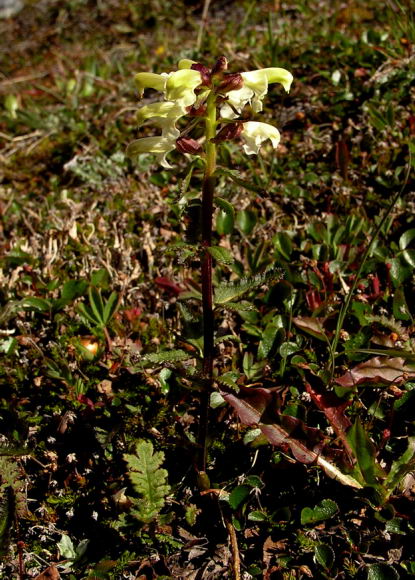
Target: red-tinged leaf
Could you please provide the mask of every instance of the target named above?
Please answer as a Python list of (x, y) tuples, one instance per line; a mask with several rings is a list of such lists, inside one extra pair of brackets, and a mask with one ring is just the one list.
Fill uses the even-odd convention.
[(271, 401), (272, 397), (272, 392), (268, 389), (258, 388), (243, 389), (244, 395), (242, 398), (230, 393), (221, 392), (223, 397), (235, 410), (243, 423), (249, 426), (259, 423), (264, 412)]
[(89, 409), (94, 410), (95, 410), (95, 405), (91, 399), (85, 395), (84, 394), (80, 394), (77, 396), (77, 400), (81, 403), (87, 406)]
[(313, 290), (308, 290), (306, 293), (306, 298), (307, 304), (309, 308), (312, 312), (320, 307), (323, 301), (318, 290), (315, 290), (311, 289)]
[(290, 437), (286, 430), (279, 425), (268, 423), (261, 423), (261, 419), (265, 413), (272, 400), (273, 396), (271, 389), (241, 387), (241, 394), (239, 397), (231, 393), (221, 392), (223, 397), (235, 410), (243, 423), (250, 425), (257, 424), (260, 429), (270, 443), (284, 449), (290, 449), (296, 460), (306, 464), (315, 463), (323, 468), (328, 475), (335, 478), (345, 485), (357, 488), (362, 488), (361, 484), (352, 477), (341, 472), (339, 468), (325, 459), (322, 455), (316, 453), (310, 450), (302, 443)]
[(317, 454), (309, 449), (302, 443), (290, 437), (284, 429), (278, 425), (274, 424), (259, 424), (259, 428), (271, 444), (281, 447), (288, 447), (291, 451), (296, 460), (302, 463), (307, 464), (315, 463), (317, 460)]
[(168, 278), (166, 277), (157, 277), (154, 281), (161, 289), (165, 290), (171, 294), (172, 295), (177, 296), (185, 290), (177, 284)]
[(326, 341), (326, 333), (323, 325), (325, 320), (321, 318), (311, 317), (296, 317), (292, 319), (294, 323), (297, 327), (318, 339)]
[(415, 373), (413, 365), (407, 365), (404, 358), (398, 357), (393, 358), (379, 357), (375, 357), (367, 361), (359, 364), (355, 367), (348, 371), (342, 376), (335, 379), (338, 384), (345, 388), (352, 387), (363, 383), (392, 384), (400, 384), (410, 379), (415, 378)]
[(345, 414), (346, 408), (350, 405), (350, 401), (346, 401), (338, 397), (333, 393), (319, 393), (310, 383), (306, 382), (305, 384), (306, 390), (310, 395), (315, 404), (325, 415), (327, 419), (344, 446), (350, 457), (353, 457), (353, 452), (346, 435), (347, 430), (351, 427), (351, 423), (349, 419)]

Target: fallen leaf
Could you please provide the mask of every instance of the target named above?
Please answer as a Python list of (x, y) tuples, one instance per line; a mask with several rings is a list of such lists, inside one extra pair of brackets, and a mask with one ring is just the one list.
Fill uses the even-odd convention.
[(381, 357), (374, 357), (367, 361), (359, 364), (345, 373), (344, 375), (335, 379), (336, 383), (344, 387), (353, 387), (362, 383), (399, 384), (407, 380), (415, 377), (415, 373), (412, 365), (405, 364), (405, 359), (400, 357), (391, 358)]

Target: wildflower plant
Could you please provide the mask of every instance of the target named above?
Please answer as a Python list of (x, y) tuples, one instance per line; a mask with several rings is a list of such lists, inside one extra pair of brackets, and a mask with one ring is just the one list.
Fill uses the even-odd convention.
[[(167, 158), (172, 151), (178, 151), (189, 156), (198, 156), (203, 162), (203, 174), (201, 204), (201, 275), (202, 297), (203, 343), (199, 437), (200, 457), (198, 463), (199, 470), (204, 474), (206, 466), (206, 443), (209, 400), (213, 385), (214, 347), (214, 298), (212, 280), (212, 261), (217, 255), (212, 244), (212, 223), (214, 206), (221, 204), (215, 198), (215, 184), (219, 173), (217, 149), (222, 143), (241, 139), (244, 152), (248, 155), (258, 154), (264, 142), (269, 141), (275, 150), (280, 142), (280, 133), (274, 125), (254, 120), (246, 120), (246, 112), (257, 113), (262, 111), (264, 98), (271, 84), (280, 83), (288, 93), (293, 79), (292, 73), (282, 68), (265, 68), (249, 72), (233, 73), (227, 72), (228, 65), (226, 57), (220, 57), (212, 69), (191, 60), (180, 60), (177, 71), (159, 74), (143, 72), (136, 74), (135, 81), (141, 97), (148, 88), (163, 93), (163, 100), (145, 105), (138, 110), (137, 117), (139, 127), (150, 122), (162, 132), (158, 136), (144, 137), (132, 142), (128, 148), (128, 155), (133, 158), (145, 153), (155, 154), (158, 161), (164, 168), (172, 168)], [(264, 283), (265, 277), (259, 277), (257, 285)], [(220, 303), (220, 297), (215, 302)]]

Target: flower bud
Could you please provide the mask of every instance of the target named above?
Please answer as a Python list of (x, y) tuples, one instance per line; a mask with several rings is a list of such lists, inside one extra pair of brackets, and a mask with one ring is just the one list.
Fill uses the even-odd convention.
[(179, 137), (176, 141), (176, 148), (179, 152), (184, 153), (193, 154), (197, 154), (202, 148), (199, 142), (191, 138), (183, 137)]
[(202, 80), (201, 86), (205, 86), (210, 87), (211, 85), (211, 75), (209, 69), (205, 66), (199, 63), (195, 63), (191, 65), (191, 70), (195, 70), (199, 72)]
[(242, 75), (239, 73), (231, 73), (225, 75), (222, 82), (218, 85), (217, 91), (220, 93), (226, 93), (231, 91), (238, 90), (242, 88), (244, 83)]
[(203, 105), (196, 107), (194, 105), (186, 108), (187, 113), (189, 116), (196, 117), (202, 117), (205, 115), (207, 108), (205, 104), (201, 104)]
[(215, 143), (232, 140), (240, 136), (243, 129), (243, 123), (234, 122), (236, 123), (229, 123), (222, 127), (216, 136), (212, 141)]
[(222, 57), (219, 57), (211, 71), (212, 76), (221, 74), (222, 73), (226, 71), (228, 67), (228, 62), (225, 56), (220, 56)]

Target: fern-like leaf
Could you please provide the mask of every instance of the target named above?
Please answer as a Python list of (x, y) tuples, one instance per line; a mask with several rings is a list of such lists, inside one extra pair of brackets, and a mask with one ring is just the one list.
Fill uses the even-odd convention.
[(157, 353), (151, 353), (146, 355), (142, 358), (143, 363), (150, 363), (154, 364), (165, 363), (173, 363), (183, 361), (188, 359), (193, 358), (193, 355), (183, 350), (178, 349), (176, 350), (164, 351)]
[(266, 271), (265, 273), (248, 278), (244, 278), (235, 283), (225, 283), (218, 286), (215, 290), (215, 304), (220, 305), (231, 302), (250, 291), (255, 289), (275, 279), (281, 279), (281, 270), (273, 268)]
[(167, 482), (167, 471), (160, 466), (164, 460), (164, 453), (154, 451), (151, 441), (141, 440), (136, 443), (136, 455), (125, 454), (124, 458), (128, 465), (129, 469), (129, 476), (135, 491), (141, 496), (132, 511), (133, 515), (144, 523), (148, 523), (155, 519), (164, 505), (166, 496), (170, 492), (170, 488)]
[(0, 499), (0, 556), (4, 556), (6, 555), (9, 543), (9, 535), (10, 529), (12, 525), (14, 512), (14, 498), (12, 489), (9, 486), (2, 495)]

